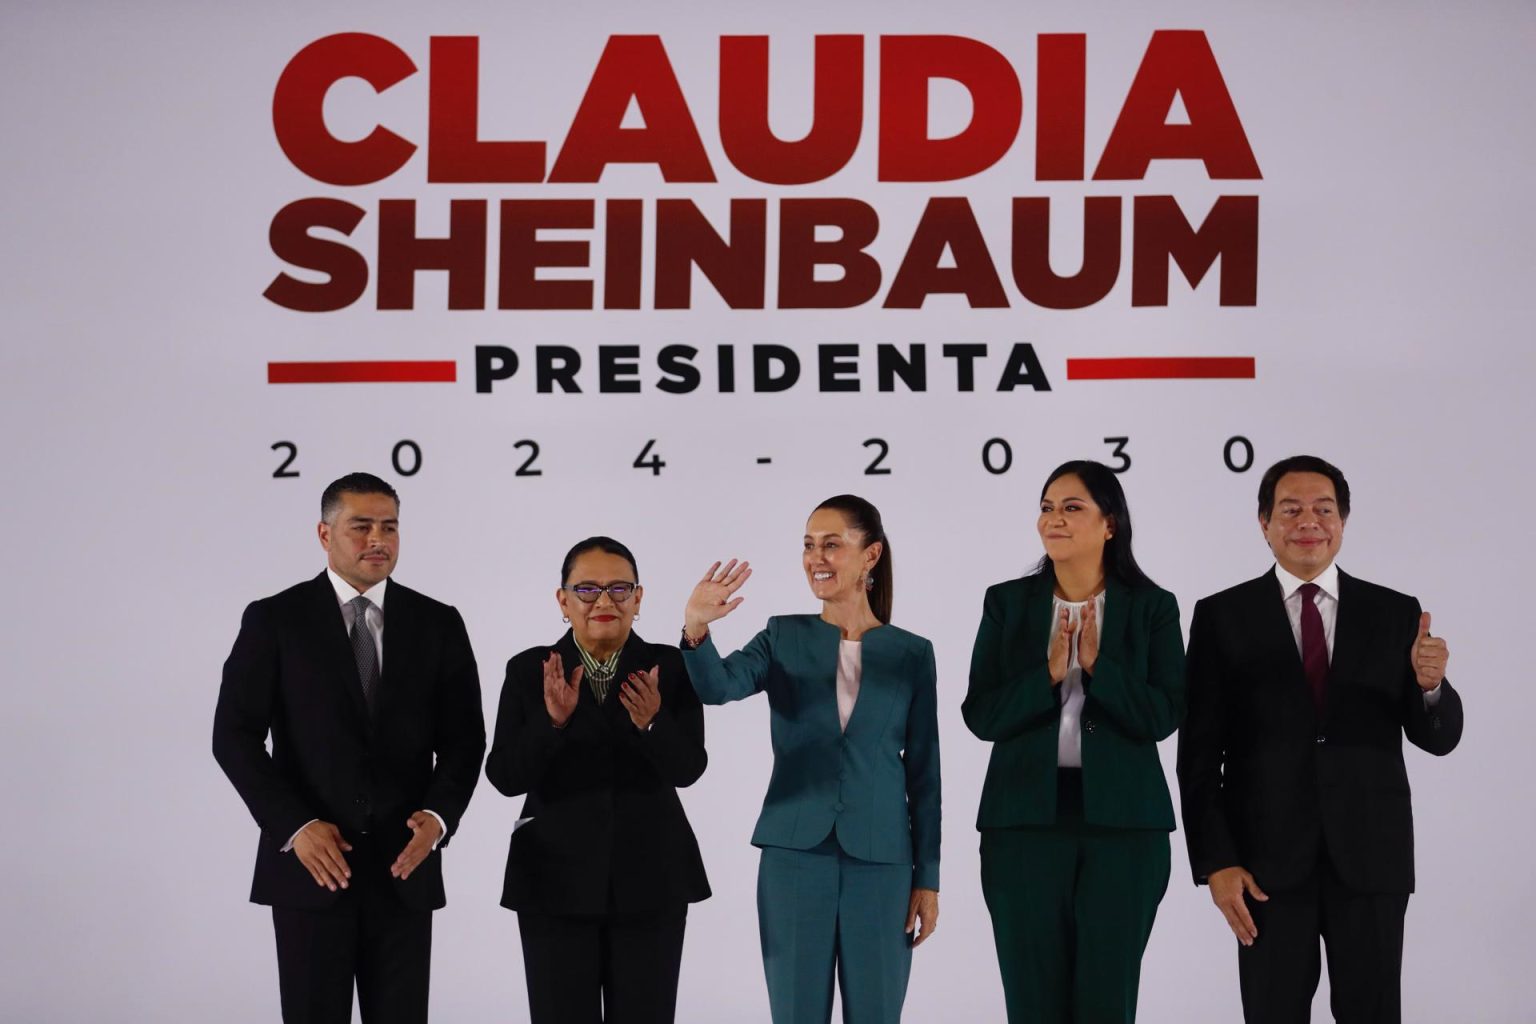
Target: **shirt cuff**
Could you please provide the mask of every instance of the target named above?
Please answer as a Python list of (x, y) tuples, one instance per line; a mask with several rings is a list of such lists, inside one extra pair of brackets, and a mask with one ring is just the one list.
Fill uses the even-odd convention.
[(437, 839), (432, 843), (432, 850), (436, 850), (441, 842), (447, 835), (446, 823), (442, 817), (434, 811), (424, 808), (423, 811), (429, 814), (438, 822), (441, 831)]
[(1433, 708), (1437, 706), (1440, 701), (1442, 695), (1443, 681), (1432, 690), (1423, 692), (1423, 699), (1426, 708)]
[(292, 835), (280, 851), (285, 853), (291, 851), (298, 835), (306, 828), (320, 819), (316, 818), (307, 822), (297, 830)]

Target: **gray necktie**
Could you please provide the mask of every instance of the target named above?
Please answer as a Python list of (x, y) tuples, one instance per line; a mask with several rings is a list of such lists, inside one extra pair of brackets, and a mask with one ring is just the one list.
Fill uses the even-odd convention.
[(379, 676), (379, 664), (375, 642), (367, 622), (366, 613), (371, 604), (366, 597), (360, 595), (349, 602), (355, 613), (350, 633), (350, 639), (358, 670), (363, 695), (369, 711), (373, 711)]

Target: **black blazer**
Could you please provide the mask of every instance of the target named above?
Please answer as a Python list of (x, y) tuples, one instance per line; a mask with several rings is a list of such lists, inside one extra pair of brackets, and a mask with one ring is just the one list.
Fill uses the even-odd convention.
[[(689, 680), (678, 649), (647, 643), (632, 633), (624, 645), (608, 699), (600, 706), (583, 679), (577, 708), (563, 730), (553, 727), (544, 703), (542, 664), (552, 649), (560, 654), (568, 676), (582, 660), (569, 630), (553, 647), (534, 647), (514, 656), (508, 663), (485, 775), (505, 796), (527, 795), (520, 817), (533, 819), (512, 833), (501, 904), (507, 908), (570, 916), (648, 913), (700, 901), (711, 895), (698, 846), (675, 789), (698, 780), (707, 765), (702, 707)], [(659, 667), (661, 706), (648, 733), (635, 728), (617, 693), (629, 673)]]
[[(325, 908), (339, 897), (316, 883), (294, 854), (281, 850), (295, 832), (313, 818), (333, 822), (349, 840), (366, 832), (386, 850), (402, 850), (412, 836), (405, 822), (417, 810), (430, 809), (443, 818), (447, 831), (439, 850), (454, 833), (477, 782), (485, 738), (477, 668), (462, 619), (456, 610), (390, 580), (384, 606), (384, 658), (374, 715), (369, 718), (340, 606), (326, 573), (248, 606), (224, 670), (213, 726), (213, 754), (261, 827), (251, 894), (252, 902), (295, 908)], [(391, 880), (406, 906), (433, 910), (445, 903), (440, 856), (432, 855), (405, 881)], [(265, 745), (269, 731), (273, 742), (270, 756)]]
[(1339, 573), (1338, 613), (1324, 711), (1318, 718), (1274, 571), (1198, 602), (1194, 611), (1188, 655), (1189, 712), (1179, 740), (1178, 767), (1185, 833), (1196, 884), (1220, 868), (1239, 865), (1250, 871), (1262, 889), (1282, 889), (1300, 884), (1313, 872), (1324, 849), (1345, 885), (1362, 892), (1412, 892), (1414, 885), (1411, 797), (1402, 752), (1402, 736), (1428, 752), (1442, 756), (1456, 747), (1463, 729), (1462, 702), (1447, 680), (1437, 706), (1427, 710), (1410, 662), (1421, 609), (1415, 598)]

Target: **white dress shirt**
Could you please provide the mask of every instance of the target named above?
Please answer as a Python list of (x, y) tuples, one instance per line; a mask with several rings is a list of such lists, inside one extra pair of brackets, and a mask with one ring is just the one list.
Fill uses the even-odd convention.
[[(383, 607), (389, 580), (386, 578), (360, 594), (369, 601), (365, 611), (366, 618), (365, 623), (373, 639), (378, 668), (382, 676), (384, 657), (384, 616)], [(350, 636), (355, 620), (356, 611), (351, 603), (360, 593), (328, 566), (326, 572), (338, 600), (346, 632)], [(438, 822), (441, 832), (431, 848), (435, 850), (446, 832), (446, 822), (434, 811), (423, 808)], [(289, 852), (299, 833), (319, 819), (311, 819), (292, 835), (281, 851)]]
[[(1058, 686), (1058, 698), (1062, 704), (1058, 736), (1058, 766), (1080, 768), (1082, 764), (1081, 743), (1081, 716), (1085, 698), (1082, 679), (1083, 673), (1078, 656), (1080, 628), (1073, 633), (1070, 643), (1068, 667), (1065, 677)], [(1048, 653), (1061, 627), (1060, 618), (1064, 608), (1068, 613), (1070, 622), (1077, 627), (1081, 626), (1082, 613), (1088, 601), (1070, 602), (1053, 596), (1052, 623), (1047, 642)], [(1102, 591), (1093, 598), (1096, 621), (1102, 631), (1105, 595)]]
[[(366, 613), (366, 623), (374, 643), (378, 667), (382, 675), (384, 655), (383, 635), (384, 623), (383, 607), (389, 580), (386, 578), (360, 594), (369, 601)], [(360, 593), (328, 566), (327, 575), (339, 602), (346, 631), (349, 637), (354, 623), (355, 611), (351, 603)]]
[[(1313, 599), (1322, 623), (1330, 665), (1333, 657), (1339, 598), (1339, 571), (1335, 563), (1330, 562), (1329, 566), (1310, 581), (1320, 587)], [(1276, 563), (1274, 570), (1281, 587), (1285, 606), (1298, 650), (1302, 650), (1301, 619), (1304, 601), (1300, 589), (1305, 582)], [(1436, 689), (1422, 693), (1427, 707), (1434, 707), (1441, 697), (1440, 688), (1437, 684)]]
[(842, 639), (840, 643), (836, 682), (838, 711), (841, 728), (845, 733), (859, 693), (861, 678), (861, 657), (862, 645), (860, 641)]

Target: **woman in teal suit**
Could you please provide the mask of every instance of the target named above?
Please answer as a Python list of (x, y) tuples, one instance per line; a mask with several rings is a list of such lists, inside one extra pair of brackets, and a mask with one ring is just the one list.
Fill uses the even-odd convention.
[(929, 641), (890, 624), (892, 597), (891, 549), (876, 508), (862, 498), (842, 494), (818, 505), (805, 527), (803, 566), (811, 591), (823, 604), (819, 615), (775, 616), (744, 648), (722, 660), (709, 635), (709, 623), (733, 611), (743, 599), (733, 596), (752, 572), (746, 562), (711, 566), (687, 602), (682, 642), (687, 672), (702, 702), (715, 705), (767, 692), (775, 766), (751, 842), (761, 848), (758, 893), (760, 938), (774, 1024), (812, 1024), (830, 1021), (834, 975), (840, 980), (844, 1024), (892, 1024), (900, 1020), (913, 948), (931, 935), (937, 922), (940, 833), (940, 780), (934, 652)]
[(1140, 963), (1169, 875), (1169, 838), (1175, 819), (1156, 744), (1176, 730), (1185, 712), (1184, 655), (1176, 599), (1143, 574), (1132, 555), (1130, 514), (1114, 472), (1096, 461), (1073, 461), (1056, 468), (1043, 488), (1037, 525), (1046, 553), (1033, 574), (989, 588), (975, 645), (963, 718), (975, 736), (994, 743), (979, 810), (983, 892), (991, 915), (1010, 1022), (1117, 1024), (1135, 1019)]

